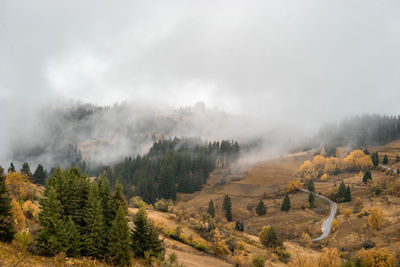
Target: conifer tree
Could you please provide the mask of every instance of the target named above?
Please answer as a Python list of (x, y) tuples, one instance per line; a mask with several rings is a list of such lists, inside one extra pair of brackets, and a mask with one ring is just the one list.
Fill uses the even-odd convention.
[(209, 204), (207, 212), (213, 219), (215, 216), (215, 210), (213, 200), (211, 199), (209, 203)]
[(282, 211), (289, 211), (291, 207), (290, 199), (288, 194), (286, 194), (284, 199), (282, 203), (281, 210)]
[(385, 165), (388, 164), (388, 157), (385, 153), (383, 160), (383, 164)]
[(346, 188), (346, 190), (344, 200), (346, 202), (350, 202), (352, 199), (350, 186), (348, 185)]
[(107, 255), (111, 260), (112, 262), (121, 266), (125, 266), (129, 265), (130, 261), (130, 239), (128, 221), (126, 218), (127, 213), (126, 212), (126, 208), (121, 204), (120, 204), (117, 211), (114, 221), (113, 221), (109, 232), (109, 236), (110, 240), (107, 249)]
[(65, 223), (65, 229), (66, 237), (65, 241), (66, 243), (66, 247), (65, 251), (68, 256), (76, 256), (80, 255), (81, 249), (81, 238), (77, 228), (71, 217), (69, 217), (67, 221)]
[(60, 202), (57, 198), (57, 194), (55, 189), (52, 187), (48, 187), (45, 192), (45, 196), (40, 202), (41, 207), (41, 211), (39, 214), (39, 222), (42, 227), (39, 232), (37, 238), (37, 242), (40, 246), (38, 248), (49, 255), (63, 251), (66, 251), (68, 242), (66, 241), (67, 235), (65, 225), (62, 216), (62, 208)]
[(309, 194), (308, 200), (310, 207), (311, 208), (315, 207), (315, 198), (313, 193), (311, 191)]
[(367, 184), (368, 182), (368, 180), (372, 180), (371, 172), (368, 170), (364, 173), (363, 179), (363, 183)]
[(47, 176), (46, 172), (41, 164), (39, 164), (36, 169), (32, 177), (32, 178), (33, 183), (40, 185), (45, 185), (46, 181), (46, 176)]
[(114, 192), (111, 197), (111, 204), (113, 215), (114, 218), (120, 206), (126, 211), (127, 207), (127, 202), (123, 193), (123, 187), (119, 182), (117, 179), (115, 186), (115, 188)]
[(264, 202), (261, 200), (260, 200), (256, 208), (256, 212), (258, 216), (260, 216), (265, 215), (267, 210), (266, 209)]
[(164, 250), (162, 243), (155, 228), (150, 221), (149, 223), (145, 213), (145, 209), (141, 208), (136, 215), (134, 221), (134, 228), (131, 232), (131, 246), (134, 253), (136, 257), (144, 258), (146, 252), (150, 252), (151, 256), (156, 256)]
[(230, 195), (225, 195), (223, 203), (223, 208), (225, 212), (225, 216), (226, 218), (229, 222), (232, 221), (232, 207), (231, 200), (229, 196)]
[(32, 174), (30, 170), (29, 164), (26, 162), (24, 162), (20, 171), (21, 173), (25, 173), (29, 178), (30, 176), (31, 178)]
[(344, 183), (344, 182), (343, 180), (339, 186), (338, 193), (338, 202), (340, 202), (344, 201), (344, 200), (346, 196), (346, 187)]
[(308, 180), (307, 183), (307, 188), (310, 190), (308, 191), (314, 192), (315, 190), (314, 182), (312, 178)]
[(85, 215), (84, 220), (86, 225), (84, 229), (83, 245), (85, 254), (91, 256), (97, 257), (105, 252), (103, 246), (105, 242), (104, 239), (105, 238), (104, 234), (104, 219), (100, 196), (99, 195), (98, 186), (96, 182), (90, 185), (88, 196), (88, 200), (87, 205), (85, 209)]
[(375, 168), (376, 167), (379, 165), (379, 156), (377, 152), (373, 152), (371, 155), (371, 159)]
[(15, 173), (16, 171), (16, 169), (13, 163), (14, 162), (11, 162), (10, 167), (8, 169), (8, 173), (13, 172)]
[(3, 167), (0, 167), (0, 241), (5, 242), (11, 242), (14, 236), (15, 232), (11, 210), (11, 201), (6, 185), (6, 178)]
[(167, 155), (162, 158), (160, 164), (159, 182), (160, 196), (161, 198), (168, 199), (176, 200), (176, 194), (175, 175), (175, 171), (174, 169), (175, 163), (172, 157), (172, 153), (167, 153)]

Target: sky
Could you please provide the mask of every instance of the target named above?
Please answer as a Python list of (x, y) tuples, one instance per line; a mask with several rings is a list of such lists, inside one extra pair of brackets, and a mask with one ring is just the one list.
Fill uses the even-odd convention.
[(400, 112), (398, 105), (400, 94), (400, 1), (345, 0), (327, 1), (322, 0), (294, 1), (285, 0), (253, 1), (139, 1), (127, 0), (115, 1), (1, 0), (0, 5), (0, 118), (4, 123), (28, 121), (34, 107), (71, 99), (105, 105), (123, 101), (134, 101), (151, 105), (165, 104), (175, 107), (190, 105), (203, 100), (207, 105), (234, 114), (254, 117), (267, 124), (280, 120), (307, 125), (318, 125), (325, 122), (363, 113), (379, 113), (396, 114)]

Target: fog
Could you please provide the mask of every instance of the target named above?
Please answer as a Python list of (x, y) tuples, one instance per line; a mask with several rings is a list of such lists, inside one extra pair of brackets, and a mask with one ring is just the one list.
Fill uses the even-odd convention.
[[(399, 98), (400, 44), (400, 3), (396, 1), (238, 1), (91, 1), (69, 2), (49, 0), (37, 1), (21, 1), (5, 0), (0, 2), (0, 117), (3, 127), (0, 133), (1, 163), (12, 160), (11, 152), (15, 146), (34, 146), (47, 140), (49, 135), (43, 114), (77, 102), (111, 106), (115, 103), (125, 103), (131, 111), (103, 121), (103, 127), (117, 129), (118, 123), (125, 128), (147, 118), (153, 120), (154, 114), (165, 113), (203, 101), (208, 109), (207, 115), (196, 116), (190, 126), (174, 125), (168, 134), (202, 136), (209, 138), (252, 138), (269, 136), (271, 142), (280, 147), (297, 136), (313, 135), (322, 124), (365, 113), (398, 114), (399, 110), (397, 103)], [(127, 139), (119, 134), (116, 154), (105, 153), (113, 158), (141, 149), (133, 149), (131, 136)], [(86, 139), (96, 139), (106, 136), (103, 129), (94, 127)], [(227, 113), (230, 120), (221, 119), (209, 124), (211, 118)]]

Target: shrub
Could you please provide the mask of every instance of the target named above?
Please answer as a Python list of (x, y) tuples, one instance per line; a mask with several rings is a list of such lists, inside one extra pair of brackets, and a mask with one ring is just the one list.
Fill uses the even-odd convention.
[(326, 173), (324, 174), (320, 177), (320, 179), (322, 182), (326, 182), (328, 177), (328, 176)]
[(357, 265), (361, 267), (377, 266), (394, 267), (394, 258), (392, 254), (385, 248), (377, 249), (364, 250), (364, 248), (362, 248), (357, 254)]
[(312, 242), (310, 235), (307, 233), (302, 233), (300, 240), (300, 244), (305, 247), (310, 247), (310, 246)]
[(382, 226), (384, 217), (383, 211), (380, 208), (376, 207), (371, 210), (369, 215), (368, 218), (368, 225), (372, 228), (378, 230), (380, 230)]
[(32, 238), (28, 228), (25, 229), (15, 234), (14, 239), (14, 241), (18, 247), (19, 247), (26, 250), (31, 243), (32, 242)]
[(337, 231), (337, 230), (339, 226), (339, 221), (337, 219), (333, 219), (331, 226), (331, 231), (332, 233), (336, 231)]
[(254, 258), (253, 256), (252, 262), (254, 267), (263, 267), (265, 262), (264, 258), (261, 256), (255, 256)]
[(277, 232), (274, 227), (271, 227), (265, 226), (259, 234), (259, 237), (260, 243), (266, 247), (275, 247), (280, 246), (282, 245), (282, 241), (281, 241)]
[(343, 213), (344, 214), (346, 218), (350, 217), (350, 215), (354, 212), (350, 209), (346, 208)]
[(323, 253), (319, 256), (318, 261), (318, 266), (321, 267), (337, 267), (341, 266), (342, 262), (340, 257), (339, 252), (336, 248), (323, 248)]
[(375, 247), (375, 243), (371, 240), (369, 239), (365, 241), (364, 241), (361, 246), (366, 249), (374, 248)]
[(244, 230), (244, 224), (238, 221), (237, 221), (235, 225), (235, 229), (238, 231), (239, 231), (243, 232)]
[(172, 200), (159, 199), (154, 205), (154, 206), (157, 211), (168, 212), (168, 211), (173, 205), (173, 204)]
[(278, 257), (280, 261), (284, 263), (288, 263), (289, 259), (290, 259), (290, 255), (283, 247), (279, 246), (274, 248), (274, 252)]
[(205, 243), (204, 241), (200, 240), (196, 239), (198, 240), (193, 240), (191, 244), (193, 247), (199, 250), (204, 252), (208, 252), (210, 249)]

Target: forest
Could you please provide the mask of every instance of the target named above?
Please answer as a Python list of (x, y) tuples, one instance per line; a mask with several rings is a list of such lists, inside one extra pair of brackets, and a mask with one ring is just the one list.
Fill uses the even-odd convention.
[(153, 203), (160, 198), (176, 200), (176, 192), (191, 193), (201, 189), (202, 185), (205, 184), (209, 175), (217, 166), (226, 167), (237, 160), (239, 156), (240, 148), (238, 142), (230, 141), (227, 140), (210, 142), (203, 142), (197, 138), (175, 138), (173, 139), (162, 139), (154, 143), (147, 154), (133, 158), (129, 157), (122, 162), (118, 163), (113, 166), (105, 166), (101, 174), (109, 179), (112, 186), (118, 181), (122, 184), (125, 189), (125, 196), (130, 197), (135, 195), (140, 196), (146, 203)]

